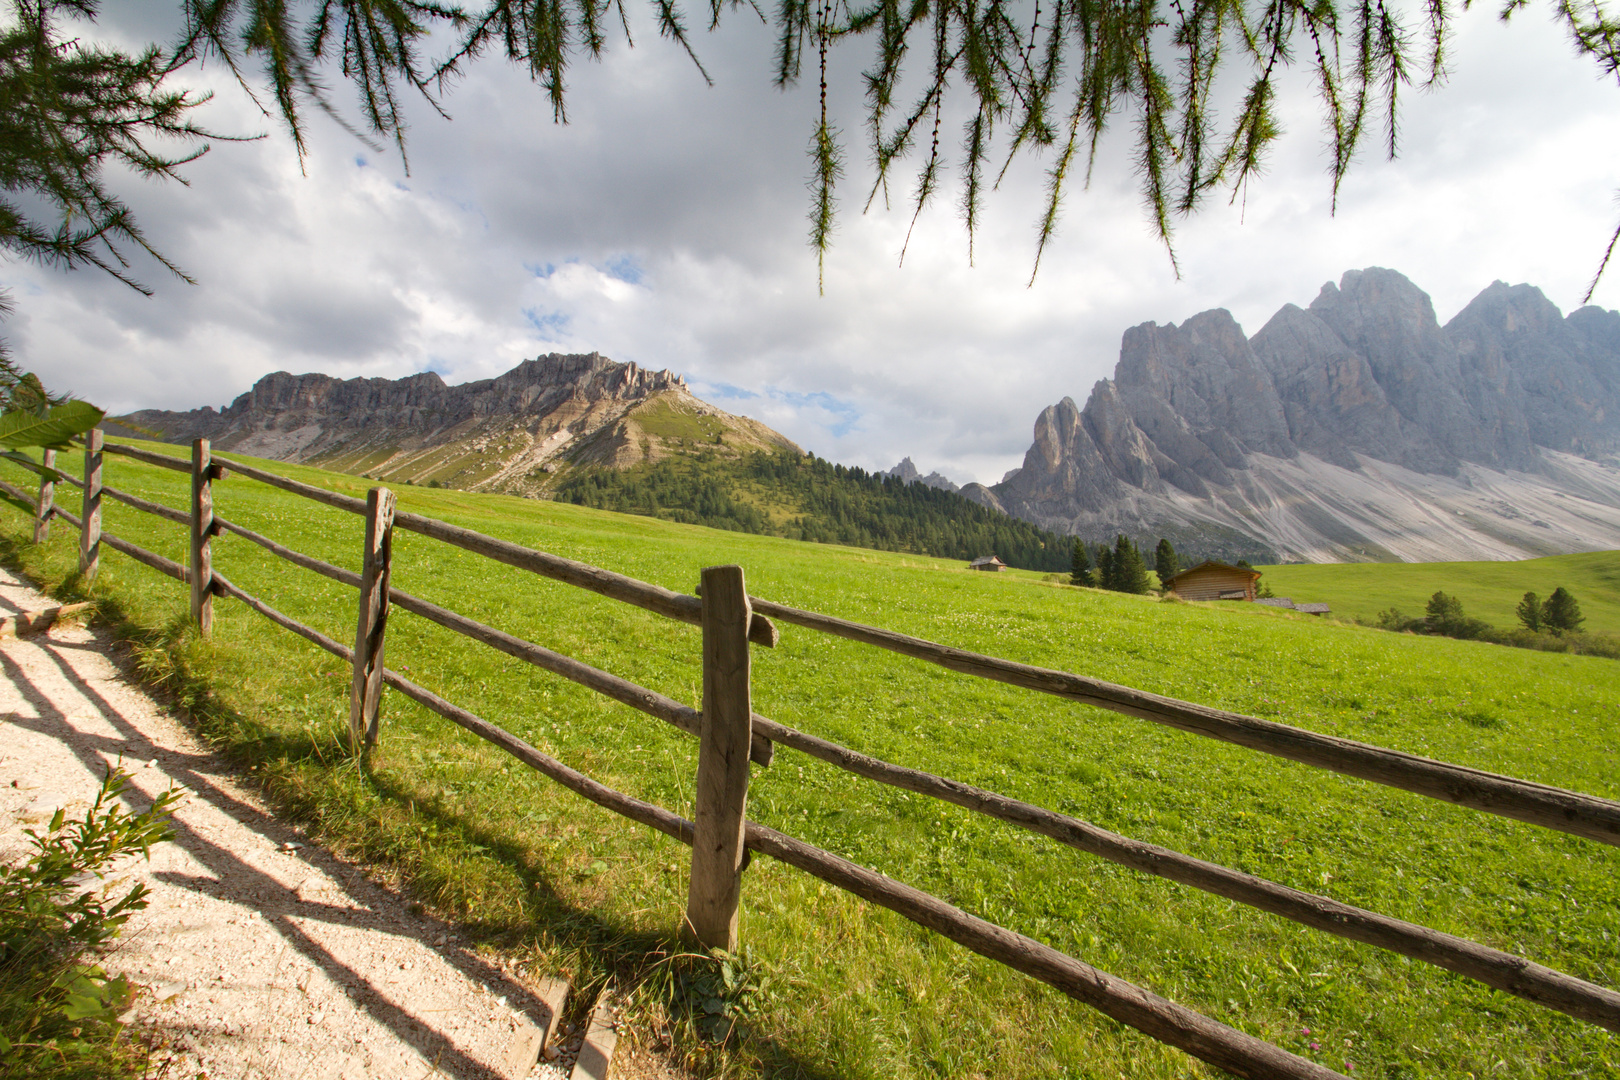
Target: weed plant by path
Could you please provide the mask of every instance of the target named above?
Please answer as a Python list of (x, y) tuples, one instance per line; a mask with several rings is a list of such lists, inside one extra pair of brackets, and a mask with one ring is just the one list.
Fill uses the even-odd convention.
[[(1205, 1067), (920, 929), (763, 858), (744, 875), (745, 979), (729, 991), (697, 960), (678, 958), (688, 851), (560, 790), (394, 694), (385, 695), (383, 742), (369, 771), (356, 770), (341, 753), (349, 671), (231, 601), (217, 601), (214, 638), (201, 643), (184, 631), (184, 590), (110, 551), (94, 589), (123, 619), (149, 674), (200, 715), (211, 736), (262, 774), (281, 805), (339, 847), (393, 867), (422, 899), (545, 969), (632, 987), (632, 999), (704, 1072), (790, 1076), (1201, 1077)], [(1278, 611), (1177, 604), (1055, 585), (1032, 573), (971, 574), (958, 563), (727, 533), (522, 499), (404, 487), (401, 507), (691, 593), (703, 565), (741, 563), (753, 594), (985, 652), (1615, 799), (1620, 793), (1615, 733), (1620, 697), (1615, 661), (1365, 630)], [(1203, 858), (1500, 947), (1608, 986), (1620, 985), (1619, 853), (1614, 848), (1479, 814), (788, 627), (778, 649), (754, 651), (756, 711), (870, 754), (996, 790)], [(1608, 1033), (1428, 967), (1117, 867), (960, 809), (871, 784), (785, 750), (753, 779), (749, 816), (905, 881), (1252, 1033), (1360, 1077), (1620, 1077), (1620, 1043)], [(690, 816), (696, 743), (673, 729), (397, 611), (389, 622), (388, 665), (608, 784)], [(395, 586), (695, 705), (699, 697), (698, 631), (406, 534), (396, 534)], [(360, 519), (245, 481), (216, 484), (217, 512), (295, 548), (358, 570)], [(342, 641), (353, 636), (354, 594), (232, 538), (215, 542), (215, 566), (238, 585)], [(5, 553), (65, 596), (78, 594), (70, 528), (34, 550), (22, 511), (0, 510)], [(185, 477), (108, 457), (108, 484), (183, 507)], [(106, 528), (176, 559), (185, 557), (180, 529), (109, 504)], [(365, 481), (276, 463), (275, 470), (357, 496)], [(729, 1039), (703, 1018), (718, 1001)]]

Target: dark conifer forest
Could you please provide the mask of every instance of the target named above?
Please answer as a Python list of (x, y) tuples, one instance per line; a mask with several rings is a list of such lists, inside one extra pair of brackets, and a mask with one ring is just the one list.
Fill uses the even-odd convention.
[(670, 459), (634, 469), (573, 471), (552, 492), (557, 501), (736, 531), (965, 560), (993, 554), (1010, 566), (1033, 570), (1068, 571), (1074, 541), (991, 510), (957, 494), (829, 462), (811, 455), (757, 453), (738, 459), (709, 454)]

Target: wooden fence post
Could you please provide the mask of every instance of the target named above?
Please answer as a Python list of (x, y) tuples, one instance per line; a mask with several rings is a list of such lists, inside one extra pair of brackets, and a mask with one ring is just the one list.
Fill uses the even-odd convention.
[[(44, 543), (48, 538), (53, 509), (55, 482), (48, 474), (41, 478), (36, 509), (36, 514), (33, 540), (35, 544)], [(46, 469), (53, 469), (55, 465), (56, 451), (52, 449), (44, 449), (42, 457), (42, 463)]]
[(373, 488), (368, 491), (364, 560), (360, 587), (359, 612), (353, 662), (350, 721), (351, 742), (356, 754), (376, 743), (379, 735), (380, 703), (384, 665), (384, 637), (389, 607), (388, 596), (396, 495), (388, 488)]
[(101, 535), (101, 473), (104, 432), (98, 427), (86, 432), (83, 501), (81, 525), (79, 570), (81, 575), (88, 579), (95, 576), (99, 568), (99, 554)]
[(701, 573), (703, 694), (694, 814), (694, 833), (687, 916), (692, 932), (705, 947), (735, 951), (737, 943), (751, 731), (750, 656), (748, 638), (751, 613), (741, 566), (706, 567)]
[(210, 634), (212, 622), (213, 575), (211, 565), (211, 537), (215, 528), (211, 486), (212, 476), (211, 447), (209, 438), (198, 438), (193, 441), (192, 450), (190, 521), (189, 527), (190, 615), (204, 637)]

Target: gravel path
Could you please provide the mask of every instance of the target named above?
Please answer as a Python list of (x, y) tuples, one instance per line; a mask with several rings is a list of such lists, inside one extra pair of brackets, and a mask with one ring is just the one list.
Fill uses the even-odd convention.
[[(170, 1076), (408, 1080), (439, 1075), (460, 1078), (562, 1077), (562, 1068), (543, 1060), (532, 1072), (509, 1057), (548, 1025), (549, 1012), (540, 995), (458, 941), (453, 927), (412, 913), (404, 901), (274, 819), (258, 795), (234, 780), (223, 763), (117, 669), (104, 633), (65, 625), (31, 638), (0, 642), (0, 859), (21, 854), (24, 827), (40, 827), (58, 807), (83, 813), (109, 764), (121, 763), (133, 773), (130, 800), (151, 799), (172, 784), (189, 793), (175, 817), (176, 839), (122, 868), (120, 881), (145, 880), (153, 889), (150, 906), (129, 924), (107, 966), (146, 987), (137, 1004), (137, 1021), (165, 1029), (179, 1055)], [(5, 568), (0, 568), (0, 613), (47, 608), (51, 603)], [(614, 1077), (674, 1077), (660, 1063), (639, 1054), (614, 1063)]]

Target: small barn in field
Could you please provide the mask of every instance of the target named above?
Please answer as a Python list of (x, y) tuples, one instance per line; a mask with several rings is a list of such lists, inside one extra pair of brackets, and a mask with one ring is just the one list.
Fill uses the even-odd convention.
[(1261, 575), (1259, 571), (1213, 561), (1206, 561), (1173, 576), (1166, 585), (1171, 592), (1183, 599), (1191, 601), (1234, 600), (1252, 601), (1256, 600), (1256, 583)]
[(969, 565), (968, 569), (979, 571), (1000, 571), (1006, 569), (1006, 565), (995, 555), (976, 557)]

